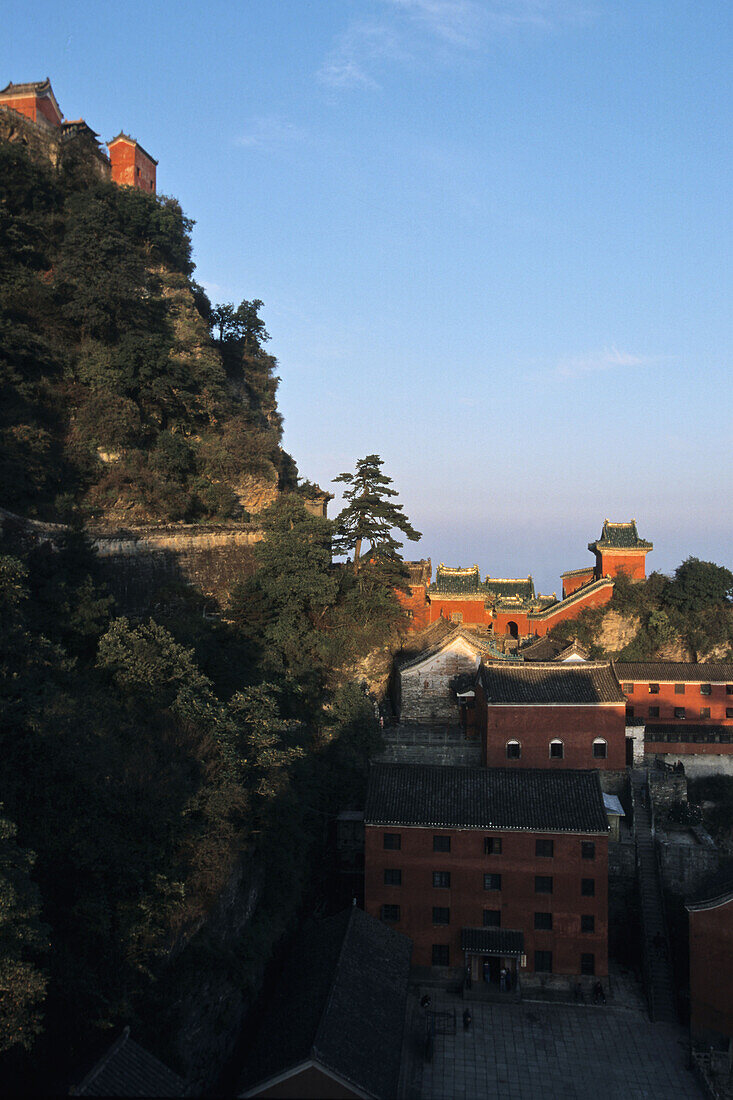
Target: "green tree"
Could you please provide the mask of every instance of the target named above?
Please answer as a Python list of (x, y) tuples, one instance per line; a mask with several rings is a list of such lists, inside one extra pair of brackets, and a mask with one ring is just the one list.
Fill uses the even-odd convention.
[(35, 856), (17, 844), (17, 826), (0, 816), (0, 1053), (18, 1046), (30, 1050), (35, 1036), (41, 1032), (41, 1006), (46, 992), (46, 978), (37, 965), (38, 957), (48, 949), (48, 928), (40, 921), (40, 895), (30, 876)]
[(403, 544), (395, 539), (392, 532), (399, 531), (410, 541), (420, 541), (421, 533), (413, 529), (401, 506), (392, 500), (399, 495), (392, 487), (392, 479), (382, 472), (383, 460), (374, 454), (358, 460), (355, 473), (344, 472), (332, 480), (348, 485), (343, 495), (347, 504), (336, 519), (336, 536), (333, 549), (338, 553), (354, 552), (354, 571), (358, 572), (364, 543), (369, 542), (371, 556), (392, 562), (400, 559), (399, 550)]
[(674, 577), (665, 594), (667, 602), (683, 613), (698, 612), (716, 605), (729, 605), (733, 594), (733, 572), (714, 563), (700, 560), (694, 557), (689, 557), (676, 569)]

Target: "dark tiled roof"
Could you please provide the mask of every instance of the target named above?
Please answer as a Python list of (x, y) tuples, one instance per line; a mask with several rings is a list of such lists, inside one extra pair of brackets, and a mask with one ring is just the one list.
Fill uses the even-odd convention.
[(0, 90), (0, 95), (20, 95), (27, 93), (43, 94), (52, 91), (49, 76), (44, 81), (20, 83), (18, 84), (11, 82), (4, 88)]
[(487, 593), (495, 595), (499, 599), (510, 597), (518, 597), (523, 600), (534, 600), (535, 594), (533, 581), (531, 575), (526, 578), (493, 578), (487, 577), (483, 586)]
[(461, 930), (461, 949), (471, 952), (485, 952), (489, 954), (499, 954), (509, 956), (521, 956), (524, 952), (524, 936), (522, 930), (515, 930), (496, 928), (465, 928)]
[[(441, 620), (449, 628), (439, 635), (436, 633), (427, 646), (419, 651), (408, 654), (403, 650), (395, 659), (396, 667), (401, 671), (420, 664), (425, 660), (435, 655), (457, 638), (462, 638), (475, 648), (477, 654), (487, 653), (490, 648), (488, 639), (480, 636), (465, 626), (457, 626), (446, 620)], [(423, 632), (426, 642), (430, 627), (427, 631)]]
[(269, 1011), (264, 1015), (242, 1087), (246, 1091), (311, 1059), (372, 1097), (393, 1097), (397, 1089), (412, 942), (355, 907), (328, 919), (310, 922), (299, 933), (285, 968), (286, 977)]
[(475, 565), (469, 568), (453, 567), (447, 567), (441, 562), (436, 571), (436, 579), (431, 588), (437, 594), (461, 594), (480, 593), (481, 589), (479, 567)]
[(79, 1096), (122, 1097), (181, 1097), (185, 1095), (184, 1081), (129, 1037), (129, 1028), (125, 1028), (122, 1034), (72, 1093)]
[(600, 538), (596, 541), (588, 544), (588, 549), (592, 551), (596, 549), (653, 549), (653, 544), (639, 537), (634, 518), (630, 522), (614, 523), (606, 519), (604, 523)]
[(452, 767), (411, 764), (379, 764), (371, 766), (364, 824), (416, 826), (447, 828), (495, 828), (550, 832), (607, 832), (608, 825), (597, 771)]
[(418, 561), (408, 561), (402, 562), (408, 571), (408, 583), (411, 585), (429, 585), (431, 581), (432, 571), (431, 558)]
[(703, 663), (650, 661), (652, 662), (613, 662), (617, 677), (622, 681), (664, 682), (733, 683), (733, 663), (717, 662)]
[(573, 642), (568, 645), (564, 641), (544, 635), (520, 651), (522, 657), (527, 661), (562, 661), (574, 652), (579, 654), (586, 661), (589, 656), (589, 651), (577, 642)]
[(624, 703), (625, 699), (609, 662), (588, 662), (567, 664), (550, 662), (530, 662), (514, 665), (494, 661), (482, 663), (478, 673), (489, 704), (528, 705), (583, 705), (609, 703)]

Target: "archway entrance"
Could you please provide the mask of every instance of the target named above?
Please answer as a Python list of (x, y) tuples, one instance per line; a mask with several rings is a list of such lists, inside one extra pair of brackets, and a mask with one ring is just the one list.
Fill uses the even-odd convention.
[(507, 624), (507, 631), (512, 638), (517, 640), (519, 633), (518, 626), (515, 621), (509, 621)]

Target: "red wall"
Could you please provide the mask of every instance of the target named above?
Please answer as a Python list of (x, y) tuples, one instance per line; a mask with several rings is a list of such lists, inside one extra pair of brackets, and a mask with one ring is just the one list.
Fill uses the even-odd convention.
[[(632, 681), (633, 691), (624, 690), (628, 706), (633, 708), (633, 718), (652, 722), (659, 721), (667, 724), (674, 721), (685, 722), (733, 725), (733, 717), (726, 717), (726, 710), (733, 710), (733, 693), (727, 693), (725, 684), (711, 684), (711, 695), (702, 695), (700, 689), (701, 682), (687, 682), (683, 683), (684, 693), (676, 695), (673, 683), (659, 682), (659, 694), (650, 694), (649, 689), (649, 681)], [(684, 707), (686, 712), (685, 719), (674, 719), (674, 708)], [(649, 719), (649, 707), (659, 706), (659, 716)], [(705, 707), (710, 707), (710, 718), (701, 718), (700, 710)], [(622, 685), (628, 683), (625, 679)]]
[[(485, 762), (487, 767), (497, 767), (581, 769), (591, 768), (621, 770), (625, 768), (625, 709), (623, 705), (553, 706), (520, 706), (479, 704), (479, 697), (483, 697), (483, 689), (477, 684), (477, 716), (485, 713)], [(564, 755), (563, 759), (551, 759), (549, 753), (550, 739), (558, 737), (564, 742)], [(506, 741), (517, 738), (521, 745), (521, 757), (517, 761), (506, 758)], [(594, 758), (593, 742), (599, 736), (607, 741), (607, 759)]]
[(571, 576), (562, 578), (563, 590), (563, 598), (565, 598), (595, 579), (595, 572), (593, 566), (589, 566), (583, 573), (575, 573)]
[(429, 624), (429, 606), (426, 595), (426, 585), (411, 585), (409, 594), (395, 590), (398, 601), (405, 612), (411, 613), (410, 617), (411, 629), (416, 630), (422, 629)]
[(1, 98), (0, 104), (14, 110), (35, 122), (46, 120), (56, 127), (60, 127), (60, 121), (50, 100), (45, 97), (38, 97), (33, 94), (15, 98)]
[[(366, 826), (365, 834), (365, 910), (379, 919), (383, 903), (400, 905), (400, 921), (392, 926), (414, 940), (413, 966), (431, 966), (433, 944), (450, 944), (450, 966), (463, 967), (465, 961), (459, 944), (462, 927), (483, 927), (483, 909), (501, 909), (501, 927), (523, 931), (528, 974), (534, 971), (534, 950), (552, 950), (554, 974), (579, 975), (581, 953), (594, 952), (596, 975), (607, 976), (608, 836), (597, 836), (427, 828)], [(534, 911), (553, 913), (553, 931), (534, 931)], [(553, 838), (554, 857), (545, 858), (534, 855), (537, 838)], [(484, 855), (484, 837), (502, 836), (502, 855)], [(450, 925), (433, 926), (431, 913), (434, 906), (450, 908)], [(502, 874), (501, 891), (483, 890), (483, 874), (489, 872)], [(398, 832), (401, 836), (401, 851), (383, 849), (383, 832)], [(553, 876), (553, 893), (535, 893), (535, 875)], [(437, 888), (432, 885), (432, 871), (450, 871), (451, 888)], [(433, 852), (433, 835), (451, 836), (451, 853)], [(384, 886), (384, 868), (401, 869), (402, 886)], [(593, 861), (581, 858), (581, 840), (594, 840), (597, 852)], [(595, 915), (595, 933), (580, 933), (581, 914)], [(581, 878), (595, 878), (595, 897), (581, 896)]]
[(475, 600), (468, 599), (458, 600), (444, 599), (438, 596), (431, 596), (429, 606), (429, 621), (433, 622), (443, 617), (450, 620), (451, 613), (456, 612), (462, 615), (462, 622), (469, 623), (489, 624), (493, 621), (490, 610), (486, 609), (484, 597), (480, 597)]
[(691, 1028), (694, 1033), (710, 1031), (733, 1038), (733, 900), (712, 909), (689, 912)]
[(607, 575), (613, 577), (622, 572), (626, 573), (629, 578), (635, 580), (645, 580), (645, 559), (647, 551), (620, 551), (596, 550), (597, 564), (597, 570), (600, 577)]
[(156, 183), (156, 165), (140, 150), (139, 146), (124, 140), (119, 140), (108, 147), (111, 165), (111, 179), (115, 184), (136, 187), (151, 193), (155, 193)]
[(543, 636), (557, 624), (576, 618), (583, 609), (604, 606), (610, 602), (613, 590), (613, 586), (609, 583), (606, 587), (598, 588), (591, 592), (585, 597), (577, 595), (573, 602), (567, 606), (559, 606), (555, 609), (530, 616), (529, 620), (531, 632), (539, 636)]

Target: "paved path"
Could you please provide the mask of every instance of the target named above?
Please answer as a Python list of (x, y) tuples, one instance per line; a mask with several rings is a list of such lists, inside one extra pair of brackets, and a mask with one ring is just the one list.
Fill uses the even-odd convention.
[(651, 833), (651, 820), (648, 789), (645, 772), (636, 769), (632, 774), (632, 784), (634, 815), (634, 831), (636, 843), (640, 900), (641, 904), (644, 962), (650, 1013), (653, 1020), (674, 1023), (677, 1019), (669, 944), (665, 928), (662, 893), (657, 864), (654, 840)]
[(399, 1100), (482, 1100), (487, 1097), (514, 1100), (659, 1100), (700, 1100), (701, 1093), (691, 1072), (686, 1069), (687, 1049), (686, 1035), (679, 1026), (650, 1022), (643, 1011), (625, 1008), (526, 1003), (516, 1005), (472, 1004), (473, 1024), (467, 1032), (462, 1027), (463, 1002), (456, 994), (430, 989), (435, 1011), (456, 1011), (456, 1034), (436, 1036), (432, 1064), (424, 1062), (424, 1021), (418, 998), (425, 990), (412, 987), (408, 1003)]

